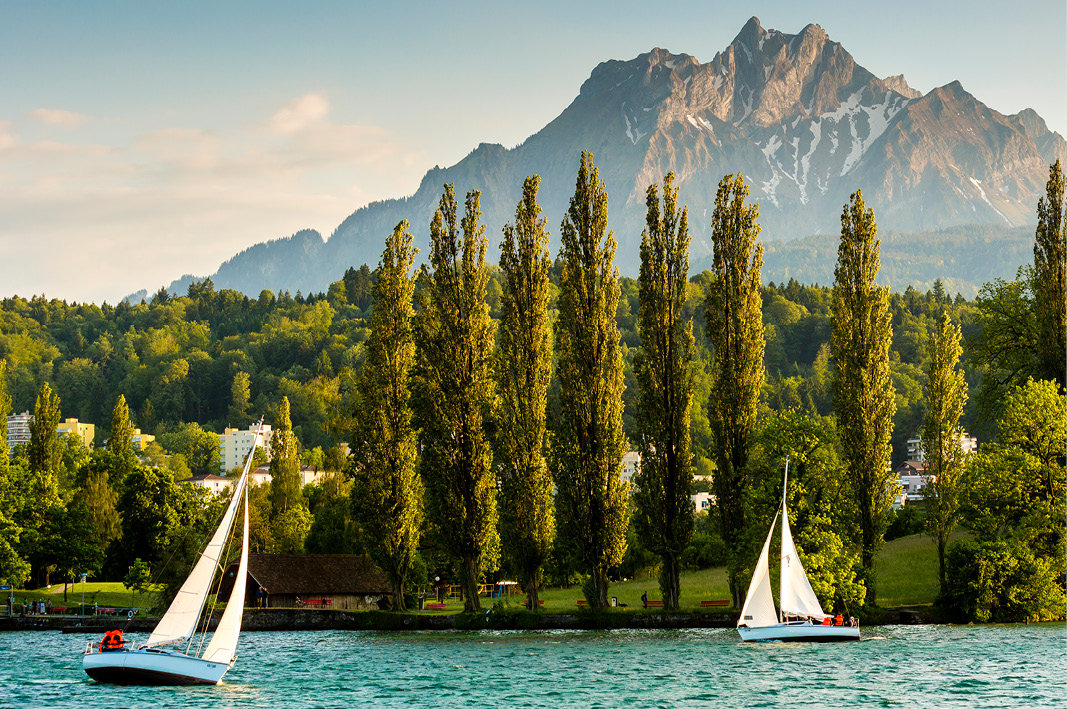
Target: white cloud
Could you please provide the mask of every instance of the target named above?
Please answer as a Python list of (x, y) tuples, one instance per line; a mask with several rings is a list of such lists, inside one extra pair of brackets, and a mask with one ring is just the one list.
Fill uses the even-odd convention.
[(39, 108), (28, 115), (34, 119), (48, 124), (68, 129), (73, 129), (79, 127), (88, 120), (88, 116), (69, 111), (58, 109)]
[(292, 134), (325, 120), (330, 110), (330, 104), (325, 96), (315, 93), (310, 93), (291, 101), (274, 114), (271, 120), (271, 125), (276, 132), (283, 134)]

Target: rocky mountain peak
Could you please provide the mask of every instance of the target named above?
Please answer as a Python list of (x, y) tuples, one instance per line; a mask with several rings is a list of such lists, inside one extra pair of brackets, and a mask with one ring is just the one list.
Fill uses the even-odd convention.
[(882, 81), (887, 88), (896, 92), (910, 99), (916, 99), (923, 95), (918, 91), (909, 86), (903, 74), (899, 74), (884, 78)]

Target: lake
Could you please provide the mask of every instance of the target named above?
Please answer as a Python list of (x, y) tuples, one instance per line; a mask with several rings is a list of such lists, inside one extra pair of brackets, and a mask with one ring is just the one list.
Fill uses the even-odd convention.
[[(863, 642), (835, 644), (740, 644), (734, 630), (393, 632), (349, 631), (243, 633), (237, 663), (219, 687), (118, 687), (93, 683), (80, 669), (81, 653), (90, 636), (42, 632), (0, 633), (0, 707), (285, 707), (438, 706), (690, 706), (763, 707), (767, 706), (1062, 707), (1067, 699), (1067, 633), (1061, 623), (1023, 626), (892, 626), (865, 628)], [(144, 635), (130, 634), (128, 640), (143, 641)]]

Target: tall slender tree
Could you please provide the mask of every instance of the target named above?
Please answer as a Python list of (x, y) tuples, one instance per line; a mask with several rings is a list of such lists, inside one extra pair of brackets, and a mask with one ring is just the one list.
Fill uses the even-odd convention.
[(747, 471), (760, 391), (765, 379), (764, 354), (765, 347), (760, 292), (760, 275), (763, 262), (763, 246), (757, 242), (761, 229), (758, 223), (759, 206), (745, 204), (749, 191), (742, 175), (738, 173), (724, 176), (719, 184), (712, 218), (713, 278), (708, 284), (705, 306), (706, 333), (712, 345), (713, 384), (708, 406), (708, 417), (713, 433), (715, 470), (713, 484), (723, 537), (728, 553), (728, 580), (735, 607), (741, 607), (745, 588), (741, 572), (746, 566), (744, 543), (745, 517), (744, 494), (748, 485)]
[(124, 396), (120, 394), (113, 408), (110, 431), (107, 445), (107, 449), (110, 454), (110, 466), (115, 482), (120, 483), (136, 463), (132, 447), (132, 440), (133, 434), (129, 416), (129, 409)]
[(7, 382), (6, 378), (7, 360), (0, 357), (0, 468), (7, 466), (9, 450), (7, 446), (7, 416), (10, 414), (12, 401), (10, 396), (7, 392)]
[(548, 313), (550, 256), (548, 249), (549, 236), (537, 199), (540, 177), (535, 175), (525, 178), (522, 198), (516, 207), (515, 222), (504, 226), (500, 262), (502, 280), (500, 333), (497, 362), (499, 400), (498, 457), (501, 484), (500, 527), (504, 555), (522, 576), (529, 610), (537, 610), (541, 570), (550, 552), (555, 533), (552, 481), (546, 462), (546, 403), (551, 371), (552, 349), (550, 322)]
[(1056, 381), (1062, 390), (1067, 386), (1067, 220), (1064, 213), (1064, 178), (1061, 164), (1058, 159), (1050, 168), (1045, 197), (1039, 200), (1037, 211), (1038, 224), (1035, 235), (1033, 285), (1034, 308), (1037, 322), (1037, 373), (1041, 378)]
[(496, 484), (486, 423), (494, 404), (492, 362), (494, 327), (485, 298), (489, 274), (485, 259), (487, 247), (477, 191), (467, 192), (463, 220), (459, 220), (453, 184), (448, 184), (430, 226), (430, 268), (424, 266), (421, 275), (425, 287), (417, 293), (416, 337), (417, 357), (415, 385), (416, 413), (423, 445), (421, 472), (426, 488), (427, 511), (443, 548), (460, 562), (466, 612), (480, 610), (478, 592), (483, 560), (498, 549)]
[(58, 394), (53, 394), (50, 384), (46, 382), (41, 385), (34, 409), (34, 415), (29, 425), (30, 431), (30, 440), (28, 446), (28, 458), (29, 468), (34, 477), (36, 489), (35, 494), (41, 498), (58, 499), (57, 469), (59, 464), (59, 454), (57, 438), (57, 427), (61, 421), (60, 402)]
[(927, 531), (936, 539), (938, 548), (940, 589), (944, 593), (946, 582), (945, 551), (949, 536), (957, 526), (961, 494), (961, 480), (965, 466), (959, 421), (967, 400), (967, 387), (963, 371), (957, 368), (962, 353), (960, 328), (951, 322), (949, 314), (943, 314), (929, 340), (927, 365), (926, 410), (920, 436), (925, 462), (925, 470), (928, 480), (924, 489)]
[(892, 334), (888, 304), (889, 288), (876, 285), (875, 281), (880, 265), (880, 244), (873, 210), (866, 208), (861, 192), (857, 190), (843, 210), (841, 220), (842, 227), (832, 297), (831, 322), (831, 353), (834, 366), (832, 388), (843, 457), (846, 463), (848, 484), (857, 508), (862, 563), (864, 571), (868, 605), (876, 605), (876, 583), (873, 558), (881, 543), (895, 489), (890, 460), (895, 394), (890, 378), (889, 352)]
[(646, 196), (646, 224), (641, 244), (639, 331), (642, 346), (633, 363), (639, 390), (636, 415), (641, 468), (634, 481), (635, 526), (647, 549), (660, 556), (662, 563), (659, 582), (665, 609), (675, 611), (679, 608), (681, 557), (694, 532), (694, 509), (691, 501), (693, 472), (690, 442), (690, 409), (693, 391), (692, 363), (694, 347), (691, 321), (682, 314), (687, 294), (689, 258), (688, 208), (679, 210), (673, 172), (664, 178), (662, 212), (656, 183), (648, 188)]
[(271, 456), (269, 467), (271, 478), (271, 501), (274, 518), (303, 502), (300, 479), (300, 465), (295, 436), (292, 430), (289, 397), (283, 397), (275, 416), (270, 446)]
[(560, 414), (553, 458), (557, 488), (557, 511), (561, 535), (573, 560), (590, 575), (583, 592), (591, 608), (607, 607), (607, 570), (621, 561), (626, 549), (628, 487), (620, 478), (621, 461), (627, 447), (622, 425), (624, 379), (619, 333), (615, 320), (620, 293), (618, 270), (613, 265), (616, 243), (612, 232), (607, 231), (608, 197), (590, 154), (583, 151), (573, 197), (561, 227), (559, 316), (555, 324), (560, 390)]
[(240, 428), (246, 427), (252, 421), (249, 415), (250, 399), (250, 377), (245, 371), (239, 371), (235, 373), (231, 387), (231, 402), (228, 412), (231, 425)]
[(392, 609), (405, 611), (404, 591), (417, 555), (423, 518), (423, 486), (416, 469), (416, 439), (411, 420), (409, 378), (415, 357), (414, 335), (412, 330), (414, 281), (411, 272), (416, 250), (406, 221), (400, 221), (387, 239), (373, 287), (373, 313), (370, 320), (370, 334), (366, 344), (366, 359), (362, 369), (353, 425), (353, 466), (352, 509), (363, 533), (370, 556), (389, 577), (392, 585)]

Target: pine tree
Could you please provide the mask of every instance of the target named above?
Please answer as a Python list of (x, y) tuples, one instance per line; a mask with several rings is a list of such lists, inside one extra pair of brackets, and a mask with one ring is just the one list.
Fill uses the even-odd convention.
[(273, 515), (275, 519), (292, 507), (303, 504), (300, 477), (300, 467), (296, 441), (292, 429), (288, 396), (283, 398), (276, 412), (271, 440), (271, 457), (269, 467), (271, 478), (271, 502)]
[(372, 559), (389, 576), (392, 586), (392, 609), (405, 611), (405, 584), (413, 567), (418, 550), (423, 514), (423, 485), (416, 469), (417, 455), (415, 434), (411, 421), (409, 378), (415, 357), (414, 335), (412, 330), (414, 282), (411, 273), (416, 252), (407, 221), (401, 221), (386, 242), (373, 288), (373, 308), (353, 423), (352, 508)]
[(559, 315), (555, 325), (558, 364), (560, 415), (553, 458), (557, 488), (557, 515), (561, 536), (572, 559), (591, 576), (582, 591), (592, 609), (607, 607), (607, 570), (621, 561), (626, 549), (628, 487), (620, 478), (622, 458), (627, 448), (622, 426), (624, 378), (619, 333), (615, 320), (620, 293), (618, 272), (613, 265), (616, 243), (612, 232), (607, 231), (608, 197), (589, 153), (583, 152), (573, 197), (561, 227)]
[(1058, 159), (1051, 167), (1045, 197), (1039, 200), (1037, 212), (1038, 223), (1035, 235), (1033, 285), (1034, 308), (1037, 322), (1037, 372), (1040, 378), (1057, 381), (1062, 391), (1067, 385), (1067, 220), (1064, 215), (1064, 178), (1061, 164)]
[(928, 344), (927, 380), (925, 401), (926, 411), (920, 436), (928, 482), (924, 489), (927, 531), (937, 540), (938, 550), (940, 587), (943, 593), (946, 589), (945, 552), (948, 538), (958, 524), (958, 512), (962, 493), (961, 480), (965, 465), (959, 421), (967, 400), (967, 387), (963, 371), (957, 368), (962, 351), (960, 328), (953, 324), (947, 313), (942, 315)]
[(693, 472), (690, 444), (690, 409), (693, 391), (692, 363), (694, 347), (691, 321), (682, 315), (688, 286), (688, 211), (677, 209), (677, 189), (672, 189), (674, 172), (664, 179), (662, 213), (656, 183), (648, 187), (646, 201), (646, 225), (641, 244), (639, 332), (642, 346), (633, 366), (639, 387), (636, 416), (641, 468), (635, 480), (636, 529), (646, 548), (661, 557), (660, 587), (665, 610), (679, 610), (681, 557), (694, 532), (694, 511), (691, 499)]
[(743, 549), (745, 522), (744, 494), (748, 485), (747, 470), (760, 390), (765, 380), (762, 306), (759, 289), (764, 247), (757, 242), (760, 233), (758, 205), (745, 205), (749, 191), (742, 174), (726, 175), (719, 183), (712, 220), (713, 278), (707, 289), (705, 307), (706, 333), (712, 345), (713, 384), (708, 406), (708, 417), (712, 430), (716, 468), (712, 484), (728, 555), (728, 580), (735, 607), (741, 606), (745, 589), (741, 571), (749, 562)]
[(875, 279), (880, 266), (880, 244), (873, 210), (866, 208), (861, 192), (857, 191), (842, 211), (842, 227), (832, 296), (831, 319), (831, 352), (834, 365), (833, 394), (843, 457), (846, 463), (847, 481), (856, 506), (868, 605), (876, 605), (876, 581), (873, 568), (874, 556), (881, 543), (895, 490), (895, 476), (890, 467), (890, 446), (895, 408), (895, 392), (890, 379), (889, 352), (892, 334), (888, 304), (889, 288), (876, 285)]
[(497, 532), (496, 484), (486, 423), (493, 406), (492, 360), (494, 329), (485, 296), (489, 274), (485, 259), (487, 247), (477, 191), (467, 192), (463, 220), (458, 219), (454, 185), (448, 184), (430, 226), (430, 269), (423, 266), (416, 319), (417, 364), (415, 381), (416, 409), (423, 447), (420, 471), (426, 488), (427, 511), (443, 548), (460, 562), (466, 612), (481, 610), (478, 592), (482, 566), (499, 547)]
[(522, 578), (529, 610), (538, 610), (538, 592), (542, 566), (548, 557), (555, 534), (555, 521), (552, 494), (552, 480), (546, 464), (546, 403), (551, 371), (552, 347), (548, 310), (550, 257), (548, 249), (549, 237), (537, 198), (540, 176), (526, 177), (522, 198), (516, 208), (515, 223), (504, 225), (500, 261), (502, 283), (500, 333), (497, 361), (498, 387), (500, 401), (498, 439), (498, 468), (501, 482), (500, 525), (503, 551)]

